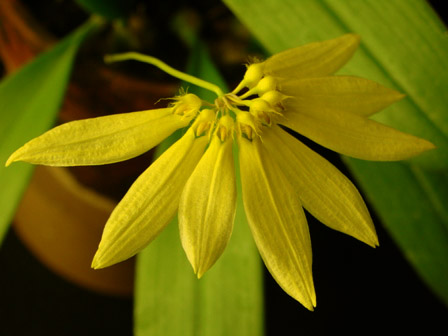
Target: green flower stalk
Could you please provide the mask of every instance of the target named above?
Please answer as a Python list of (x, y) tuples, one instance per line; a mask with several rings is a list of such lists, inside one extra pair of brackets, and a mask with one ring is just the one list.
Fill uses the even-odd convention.
[(358, 35), (348, 34), (332, 40), (314, 43), (281, 52), (264, 61), (250, 64), (241, 82), (232, 92), (225, 94), (215, 85), (183, 73), (152, 57), (133, 53), (110, 56), (109, 61), (136, 59), (150, 63), (181, 79), (215, 92), (217, 97), (213, 103), (205, 103), (197, 96), (187, 93), (174, 98), (170, 107), (69, 122), (57, 127), (30, 141), (11, 155), (6, 164), (18, 161), (55, 166), (98, 165), (121, 161), (140, 155), (155, 146), (179, 128), (187, 128), (183, 136), (157, 159), (135, 182), (110, 216), (92, 264), (93, 268), (102, 268), (122, 261), (138, 253), (154, 239), (178, 212), (181, 243), (195, 272), (199, 278), (220, 258), (231, 236), (236, 208), (236, 181), (233, 157), (233, 142), (238, 143), (243, 198), (246, 214), (254, 239), (266, 266), (279, 285), (290, 295), (311, 310), (317, 305), (313, 282), (311, 241), (303, 207), (327, 226), (352, 236), (373, 247), (378, 244), (375, 228), (362, 198), (352, 183), (330, 163), (284, 130), (290, 129), (336, 152), (360, 159), (385, 161), (407, 159), (435, 147), (430, 142), (396, 130), (367, 118), (373, 114), (403, 98), (402, 94), (363, 78), (332, 75), (351, 58), (359, 43)]

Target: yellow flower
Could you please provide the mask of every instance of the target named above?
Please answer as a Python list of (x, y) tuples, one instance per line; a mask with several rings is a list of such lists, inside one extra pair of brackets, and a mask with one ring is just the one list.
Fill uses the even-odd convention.
[(181, 95), (167, 108), (76, 121), (59, 126), (32, 140), (12, 154), (7, 162), (20, 161), (57, 166), (94, 165), (110, 163), (128, 159), (149, 150), (176, 130), (190, 125), (182, 137), (156, 160), (135, 182), (109, 218), (92, 265), (96, 268), (106, 267), (135, 255), (154, 239), (178, 212), (182, 245), (195, 273), (200, 277), (213, 265), (223, 252), (231, 236), (236, 208), (236, 187), (233, 157), (233, 141), (238, 143), (243, 199), (248, 222), (260, 253), (269, 271), (283, 289), (310, 310), (317, 304), (312, 277), (312, 260), (311, 243), (303, 207), (327, 226), (350, 235), (373, 247), (378, 244), (374, 227), (364, 202), (353, 184), (331, 164), (292, 136), (286, 129), (295, 131), (323, 146), (345, 155), (366, 160), (399, 160), (408, 158), (435, 147), (427, 141), (398, 131), (367, 118), (404, 96), (399, 93), (363, 78), (332, 75), (350, 59), (359, 44), (358, 36), (349, 34), (332, 40), (310, 44), (279, 53), (262, 62), (250, 64), (241, 83), (230, 93), (225, 94), (215, 85), (182, 73), (151, 57), (134, 53), (112, 56), (109, 60), (139, 59), (155, 65), (175, 76), (215, 92), (218, 97), (213, 104), (205, 104), (194, 94)]

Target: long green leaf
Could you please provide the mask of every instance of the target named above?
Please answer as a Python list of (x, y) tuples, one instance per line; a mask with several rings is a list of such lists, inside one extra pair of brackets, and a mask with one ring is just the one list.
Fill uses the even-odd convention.
[(368, 196), (388, 230), (401, 247), (402, 252), (409, 262), (415, 266), (423, 278), (439, 295), (444, 301), (448, 303), (448, 215), (446, 204), (448, 197), (448, 172), (429, 172), (416, 165), (408, 165), (400, 163), (375, 163), (351, 159), (348, 164), (358, 178), (360, 186), (367, 191)]
[[(421, 0), (394, 1), (384, 0), (344, 1), (336, 0), (226, 0), (224, 1), (271, 53), (313, 41), (328, 39), (349, 32), (361, 34), (361, 48), (342, 72), (369, 78), (405, 93), (407, 98), (383, 111), (373, 118), (409, 133), (431, 140), (439, 148), (410, 162), (382, 164), (350, 160), (346, 161), (387, 228), (408, 259), (427, 283), (448, 304), (448, 267), (447, 263), (448, 247), (448, 236), (446, 210), (448, 183), (446, 177), (448, 166), (448, 96), (445, 91), (448, 86), (448, 74), (446, 67), (448, 52), (446, 29), (426, 2)], [(425, 239), (421, 239), (417, 233), (425, 231)]]
[[(176, 218), (163, 233), (142, 252), (138, 256), (135, 301), (135, 334), (139, 336), (204, 335), (210, 336), (219, 335), (255, 335), (263, 335), (262, 268), (256, 248), (247, 225), (241, 198), (239, 198), (234, 230), (229, 244), (224, 253), (214, 266), (199, 281), (195, 276), (180, 243)], [(223, 82), (209, 58), (204, 46), (199, 44), (194, 48), (190, 66), (191, 73), (224, 87)], [(201, 98), (211, 101), (215, 98), (213, 93), (190, 86), (188, 91), (198, 94)], [(173, 140), (172, 138), (157, 150), (160, 154)], [(241, 189), (238, 185), (239, 195), (241, 195)]]
[(10, 222), (32, 170), (32, 166), (24, 163), (17, 163), (7, 168), (3, 166), (11, 153), (32, 138), (42, 133), (51, 126), (60, 107), (64, 95), (76, 52), (84, 39), (98, 23), (93, 21), (89, 21), (50, 50), (44, 53), (15, 73), (4, 79), (0, 84), (0, 184), (1, 188), (0, 197), (0, 241), (2, 240)]

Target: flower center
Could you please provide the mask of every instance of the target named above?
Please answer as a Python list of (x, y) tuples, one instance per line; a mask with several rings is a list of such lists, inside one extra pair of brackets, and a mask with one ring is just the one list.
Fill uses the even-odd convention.
[[(110, 62), (129, 60), (133, 59), (153, 65), (175, 77), (213, 92), (218, 96), (211, 108), (201, 109), (204, 102), (196, 95), (187, 93), (174, 98), (171, 105), (173, 113), (189, 120), (194, 119), (192, 126), (196, 136), (211, 135), (213, 131), (217, 132), (219, 138), (224, 142), (235, 130), (251, 141), (255, 136), (261, 136), (263, 128), (271, 127), (278, 117), (282, 117), (284, 108), (281, 102), (287, 97), (278, 91), (278, 78), (265, 73), (265, 62), (256, 62), (249, 64), (242, 80), (232, 92), (226, 94), (216, 85), (177, 70), (156, 58), (134, 52), (120, 54), (107, 56), (105, 61)], [(245, 89), (247, 91), (239, 93)]]
[[(272, 126), (276, 119), (282, 116), (283, 108), (281, 104), (282, 96), (277, 90), (263, 90), (259, 93), (251, 95), (246, 95), (250, 90), (240, 96), (233, 93), (228, 93), (217, 98), (214, 102), (214, 107), (211, 109), (202, 110), (197, 117), (198, 121), (196, 132), (197, 137), (204, 131), (207, 125), (208, 129), (212, 129), (217, 128), (218, 134), (222, 141), (232, 133), (234, 128), (241, 135), (250, 140), (257, 136), (261, 137), (264, 128)], [(226, 126), (222, 125), (221, 120), (227, 119), (232, 119), (232, 127), (228, 121), (225, 122)], [(271, 84), (265, 82), (262, 86), (267, 87), (273, 83), (270, 79)], [(202, 111), (207, 111), (207, 121), (204, 121), (205, 115)], [(225, 127), (226, 131), (222, 131)]]

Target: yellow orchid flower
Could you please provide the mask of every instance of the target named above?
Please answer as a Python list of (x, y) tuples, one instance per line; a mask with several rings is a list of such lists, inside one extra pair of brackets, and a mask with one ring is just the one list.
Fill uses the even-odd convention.
[(138, 253), (157, 236), (178, 212), (181, 242), (195, 273), (200, 277), (215, 263), (225, 249), (232, 232), (237, 197), (233, 156), (233, 141), (238, 143), (243, 199), (248, 222), (261, 255), (269, 271), (283, 289), (310, 310), (317, 304), (312, 276), (312, 255), (310, 238), (303, 207), (327, 226), (350, 235), (373, 247), (378, 244), (374, 226), (362, 198), (352, 183), (329, 162), (311, 150), (285, 130), (290, 129), (328, 148), (345, 155), (366, 160), (400, 160), (409, 158), (434, 147), (430, 142), (396, 130), (369, 119), (370, 115), (401, 99), (403, 95), (371, 81), (357, 77), (332, 75), (351, 58), (359, 43), (358, 35), (349, 34), (332, 40), (310, 44), (281, 52), (264, 61), (250, 64), (241, 83), (230, 93), (225, 94), (215, 85), (178, 71), (153, 57), (132, 53), (109, 56), (108, 61), (135, 59), (155, 65), (172, 75), (216, 93), (217, 98), (212, 105), (191, 94), (181, 95), (167, 108), (102, 117), (72, 122), (59, 126), (32, 140), (12, 154), (7, 163), (19, 161), (56, 166), (95, 165), (116, 162), (134, 157), (152, 148), (176, 130), (190, 125), (182, 137), (166, 151), (138, 178), (110, 216), (92, 264), (93, 268), (102, 268), (124, 260)]

